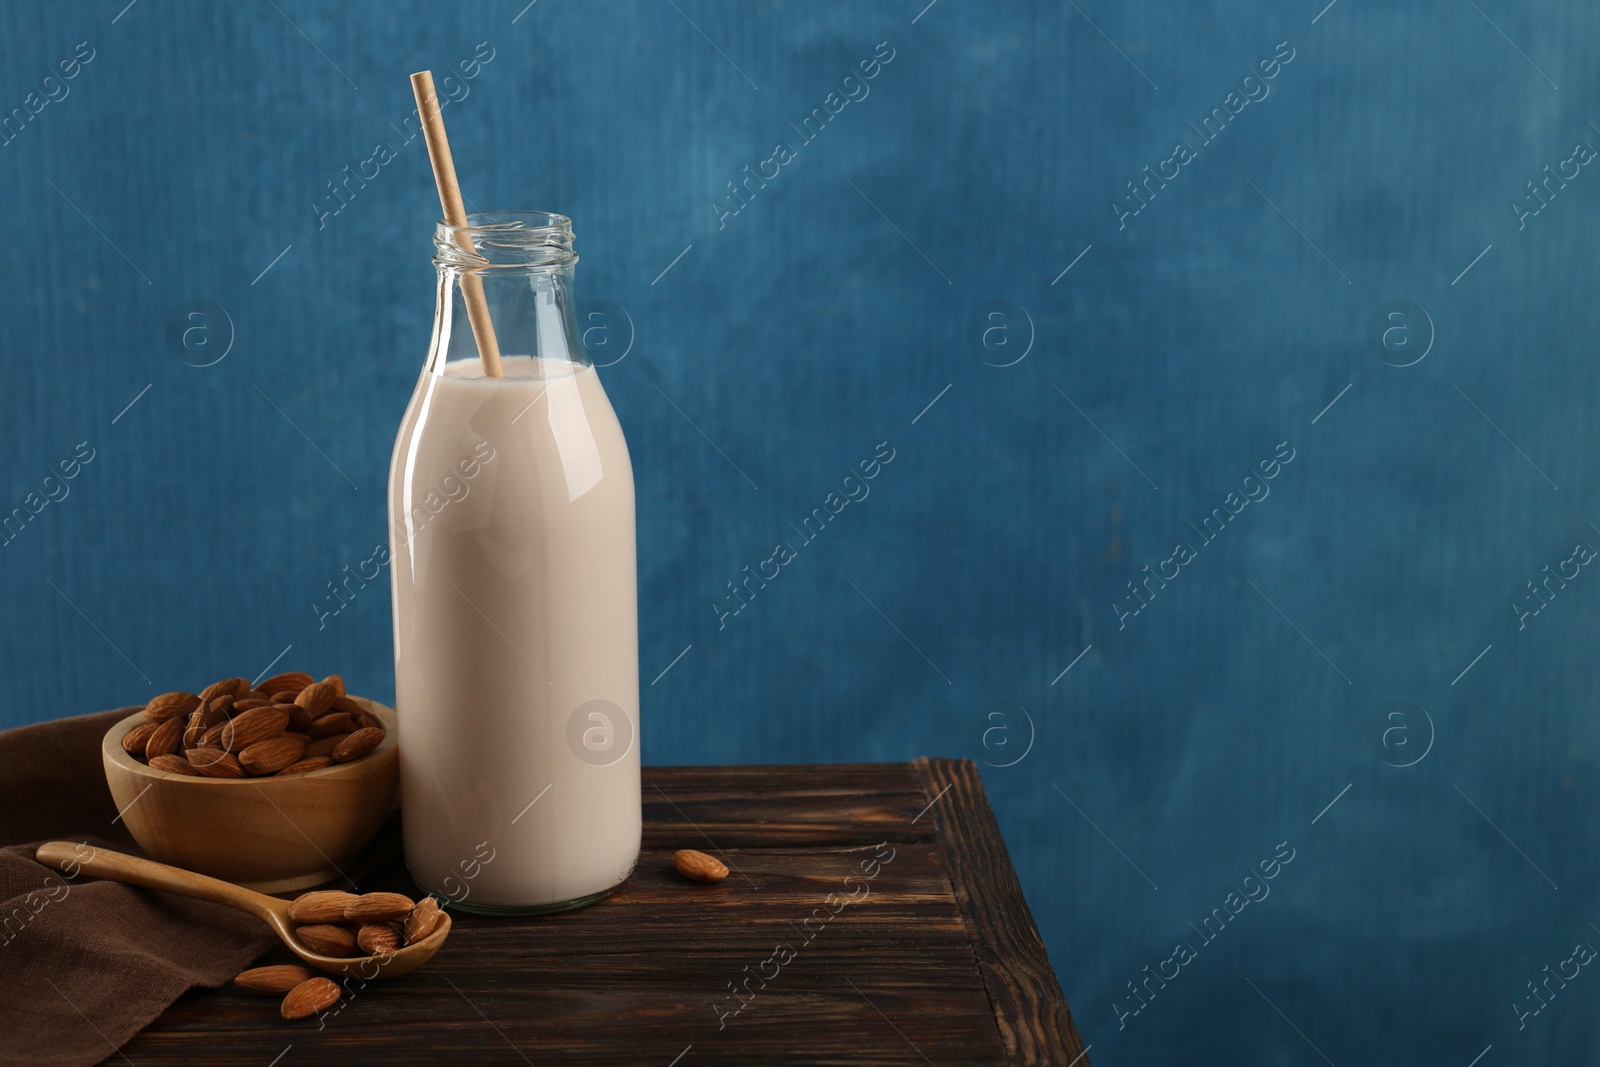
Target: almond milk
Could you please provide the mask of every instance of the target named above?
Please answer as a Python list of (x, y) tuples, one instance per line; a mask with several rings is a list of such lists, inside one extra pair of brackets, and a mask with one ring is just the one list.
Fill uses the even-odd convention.
[(641, 822), (634, 489), (629, 454), (620, 426), (593, 366), (571, 358), (507, 356), (504, 379), (485, 378), (477, 360), (438, 361), (423, 373), (396, 440), (388, 490), (405, 857), (416, 883), (470, 910), (509, 911), (551, 910), (584, 903), (625, 880), (638, 856)]

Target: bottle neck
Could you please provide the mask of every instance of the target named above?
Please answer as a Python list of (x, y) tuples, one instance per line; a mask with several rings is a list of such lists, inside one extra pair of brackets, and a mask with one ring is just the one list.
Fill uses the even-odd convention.
[[(466, 226), (454, 227), (442, 222), (435, 228), (435, 263), (438, 278), (435, 321), (428, 363), (429, 373), (443, 374), (447, 365), (463, 362), (479, 363), (479, 352), (468, 310), (468, 301), (486, 311), (507, 375), (537, 373), (537, 366), (529, 369), (527, 360), (581, 366), (589, 364), (577, 329), (572, 280), (576, 262), (570, 219), (556, 214), (526, 211), (496, 211), (470, 214)], [(471, 369), (461, 366), (456, 372), (474, 377)]]
[[(517, 357), (575, 365), (589, 364), (578, 333), (573, 295), (573, 266), (526, 271), (475, 272), (503, 360), (513, 361), (505, 373), (512, 375), (514, 366), (524, 366)], [(439, 267), (435, 321), (428, 363), (430, 373), (442, 374), (447, 363), (479, 360), (478, 348), (470, 323), (463, 283), (465, 275), (461, 268)]]

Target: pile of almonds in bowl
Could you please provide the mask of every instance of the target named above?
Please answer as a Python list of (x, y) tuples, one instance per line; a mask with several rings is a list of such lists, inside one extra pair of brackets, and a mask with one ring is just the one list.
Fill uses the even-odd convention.
[[(358, 894), (322, 889), (299, 895), (290, 906), (290, 920), (296, 924), (295, 935), (305, 947), (319, 954), (341, 958), (378, 957), (380, 966), (383, 955), (423, 940), (438, 930), (444, 915), (435, 899), (429, 896), (416, 903), (401, 893), (381, 892)], [(341, 998), (341, 985), (299, 964), (280, 964), (249, 969), (235, 977), (235, 984), (250, 991), (271, 995), (284, 995), (279, 1014), (290, 1020), (306, 1018), (329, 1008)]]
[(383, 724), (346, 693), (343, 679), (337, 674), (317, 681), (304, 672), (285, 672), (252, 685), (245, 677), (225, 678), (206, 687), (198, 694), (176, 691), (154, 697), (143, 709), (144, 720), (122, 737), (123, 750), (155, 770), (193, 776), (232, 778), (296, 775), (355, 760), (373, 752), (385, 739)]

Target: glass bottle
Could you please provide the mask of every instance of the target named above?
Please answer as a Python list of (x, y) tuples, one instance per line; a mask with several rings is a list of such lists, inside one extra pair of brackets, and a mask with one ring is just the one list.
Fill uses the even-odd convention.
[[(404, 838), (407, 863), (418, 885), (469, 911), (512, 913), (559, 911), (596, 901), (628, 877), (638, 857), (641, 826), (634, 486), (628, 450), (617, 418), (577, 335), (572, 288), (576, 256), (568, 218), (539, 212), (507, 211), (470, 214), (466, 228), (436, 228), (437, 305), (430, 352), (395, 442), (389, 481), (391, 567)], [(478, 277), (503, 360), (504, 377), (486, 377), (466, 312), (462, 281)]]

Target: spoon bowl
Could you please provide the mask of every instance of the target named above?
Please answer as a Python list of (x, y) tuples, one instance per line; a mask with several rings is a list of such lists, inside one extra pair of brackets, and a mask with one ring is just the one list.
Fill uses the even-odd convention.
[(55, 841), (38, 846), (36, 861), (74, 876), (81, 874), (151, 888), (231, 906), (255, 915), (268, 924), (284, 944), (305, 963), (325, 973), (369, 979), (402, 976), (426, 962), (441, 948), (453, 925), (450, 915), (443, 912), (439, 927), (425, 939), (384, 954), (356, 957), (331, 957), (313, 951), (300, 942), (289, 914), (290, 902), (200, 874), (126, 854), (72, 842)]

